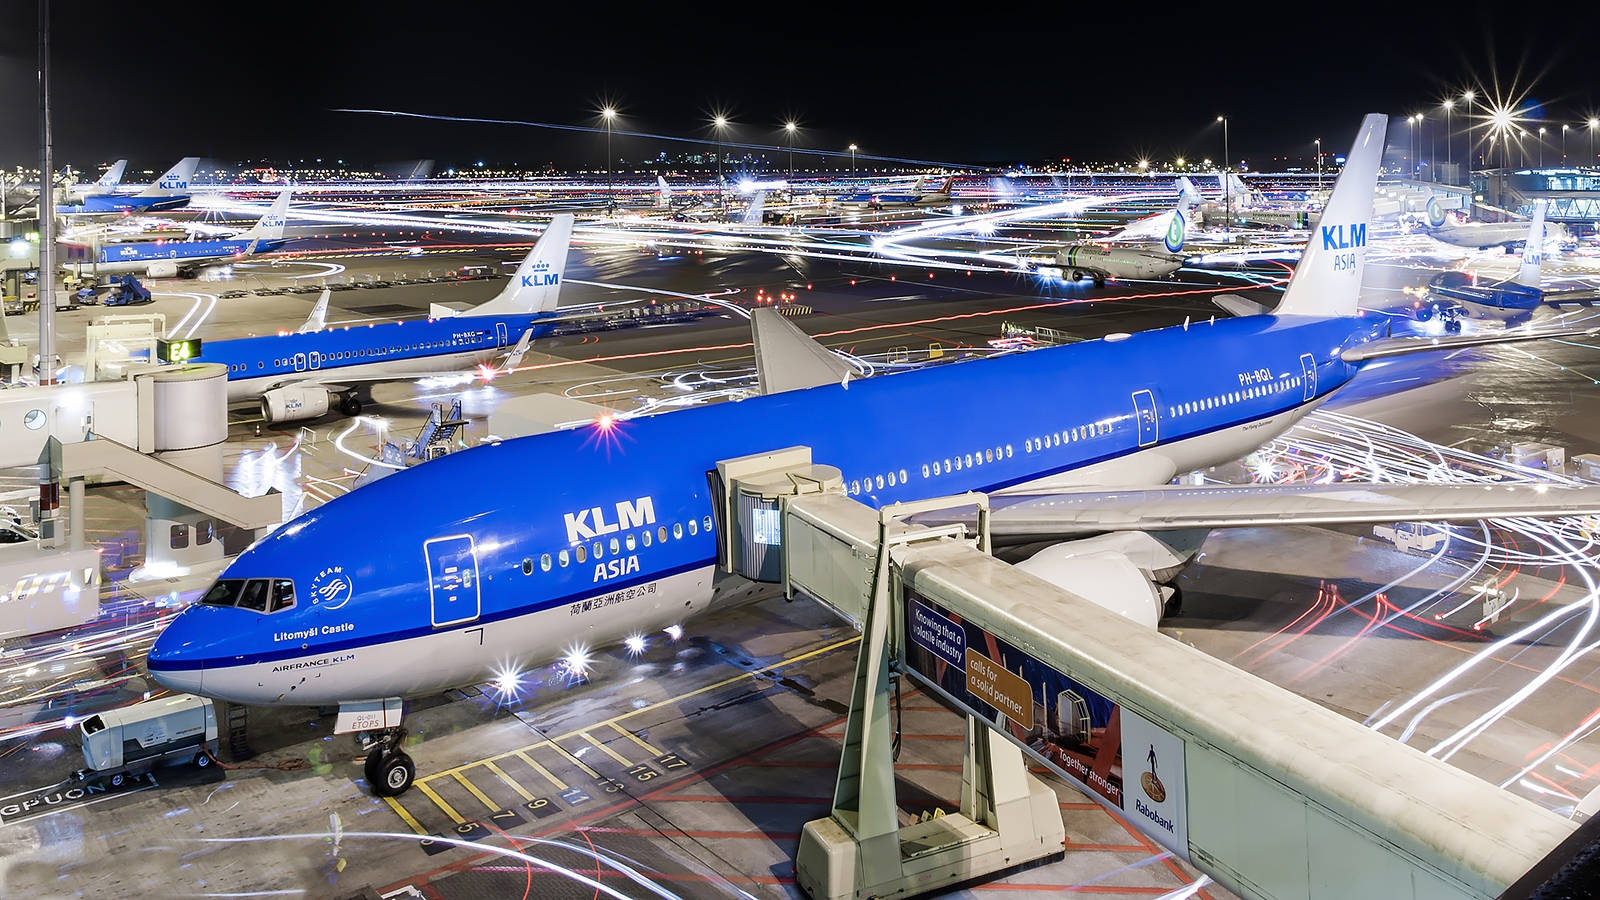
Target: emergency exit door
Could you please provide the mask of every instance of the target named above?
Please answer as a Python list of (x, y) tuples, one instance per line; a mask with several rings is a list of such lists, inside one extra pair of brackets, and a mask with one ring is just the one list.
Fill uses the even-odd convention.
[(473, 539), (469, 534), (428, 540), (423, 546), (430, 574), (430, 600), (433, 626), (438, 627), (470, 622), (478, 618), (481, 607), (478, 570)]
[(1317, 388), (1316, 358), (1311, 354), (1301, 354), (1300, 360), (1302, 367), (1303, 389), (1303, 400), (1309, 401), (1316, 396)]
[(507, 346), (508, 342), (508, 330), (507, 325), (503, 322), (497, 322), (495, 326), (497, 345), (501, 347)]
[(1146, 447), (1156, 444), (1159, 438), (1159, 430), (1156, 405), (1151, 391), (1147, 389), (1132, 393), (1139, 447)]

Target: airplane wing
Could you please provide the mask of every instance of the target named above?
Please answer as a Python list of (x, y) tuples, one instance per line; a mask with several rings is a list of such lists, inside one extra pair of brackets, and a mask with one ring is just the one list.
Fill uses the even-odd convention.
[(1536, 329), (1524, 327), (1495, 332), (1437, 337), (1398, 337), (1378, 339), (1346, 349), (1340, 356), (1347, 362), (1356, 362), (1435, 350), (1447, 350), (1505, 343), (1511, 343), (1553, 338), (1590, 337), (1600, 333), (1600, 326), (1589, 325), (1581, 327), (1549, 328)]
[(1600, 514), (1600, 486), (1567, 486), (1547, 483), (1517, 484), (1381, 484), (1348, 482), (1316, 485), (1174, 486), (1121, 490), (1065, 490), (992, 496), (991, 532), (997, 537), (1034, 540), (1063, 539), (1117, 531), (1161, 531), (1290, 525), (1327, 525), (1411, 521), (1473, 521), (1492, 518), (1547, 517)]

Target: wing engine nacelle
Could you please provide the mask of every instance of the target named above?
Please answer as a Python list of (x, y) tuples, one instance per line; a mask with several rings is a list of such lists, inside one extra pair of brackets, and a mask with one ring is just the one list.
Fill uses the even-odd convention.
[(176, 262), (169, 261), (157, 261), (149, 264), (146, 271), (147, 278), (174, 278), (179, 276), (179, 268)]
[(313, 386), (288, 386), (267, 391), (261, 397), (261, 410), (264, 418), (270, 425), (312, 419), (326, 414), (330, 407), (330, 395), (324, 387)]
[(1174, 577), (1192, 559), (1204, 537), (1204, 532), (1167, 532), (1163, 539), (1144, 532), (1118, 532), (1049, 546), (1015, 567), (1124, 617), (1155, 629), (1161, 620), (1170, 590), (1159, 587), (1153, 579), (1164, 581)]

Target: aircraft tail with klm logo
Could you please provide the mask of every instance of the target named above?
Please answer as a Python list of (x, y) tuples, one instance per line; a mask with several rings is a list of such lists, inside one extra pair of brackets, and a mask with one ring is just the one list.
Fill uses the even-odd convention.
[(239, 235), (239, 239), (263, 242), (273, 242), (282, 240), (285, 232), (286, 213), (290, 202), (291, 190), (282, 191), (256, 225)]
[(504, 289), (493, 298), (463, 313), (470, 316), (546, 312), (556, 310), (575, 218), (570, 212), (554, 215), (543, 234), (513, 275)]
[(1545, 238), (1545, 222), (1547, 210), (1547, 200), (1541, 199), (1536, 201), (1528, 235), (1525, 242), (1518, 274), (1514, 280), (1516, 284), (1537, 289), (1541, 287), (1542, 267)]
[(178, 162), (155, 182), (142, 191), (138, 196), (145, 197), (162, 197), (187, 195), (199, 161), (199, 157), (186, 157)]
[(1273, 314), (1277, 316), (1348, 317), (1356, 315), (1364, 270), (1379, 164), (1384, 147), (1388, 116), (1371, 113), (1364, 118), (1348, 157), (1319, 221), (1294, 272), (1283, 300)]

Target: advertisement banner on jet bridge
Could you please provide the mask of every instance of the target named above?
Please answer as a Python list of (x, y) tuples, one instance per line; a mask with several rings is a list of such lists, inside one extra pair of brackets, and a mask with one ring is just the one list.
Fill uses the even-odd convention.
[(904, 592), (906, 632), (905, 665), (914, 676), (1008, 737), (1056, 773), (1115, 808), (1150, 837), (1187, 860), (1188, 856), (1184, 740), (969, 621), (965, 622), (944, 607), (908, 589)]

